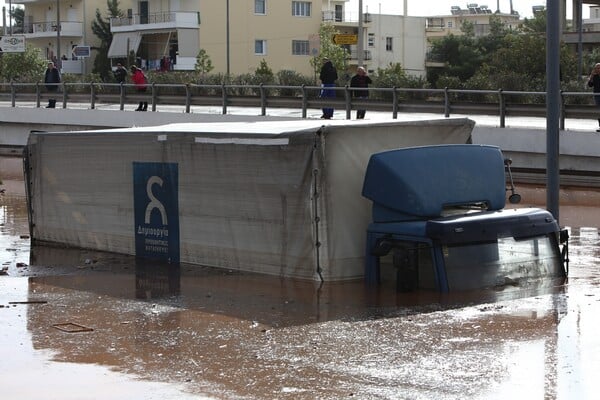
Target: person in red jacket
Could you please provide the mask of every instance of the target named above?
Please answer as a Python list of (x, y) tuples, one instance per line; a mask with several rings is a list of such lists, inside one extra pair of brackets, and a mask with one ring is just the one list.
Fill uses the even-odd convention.
[[(147, 81), (146, 77), (141, 69), (134, 65), (131, 65), (131, 79), (135, 86), (136, 91), (141, 94), (146, 92), (147, 88)], [(140, 101), (138, 107), (135, 111), (147, 111), (148, 104), (147, 101)]]

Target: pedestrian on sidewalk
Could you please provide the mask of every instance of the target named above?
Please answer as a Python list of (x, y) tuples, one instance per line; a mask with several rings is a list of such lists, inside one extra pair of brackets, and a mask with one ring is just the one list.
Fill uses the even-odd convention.
[[(147, 89), (147, 80), (145, 75), (141, 69), (134, 65), (131, 65), (131, 78), (134, 84), (136, 89), (139, 94), (144, 94)], [(140, 101), (138, 107), (135, 111), (147, 111), (148, 104), (147, 101)]]
[(55, 108), (56, 100), (52, 94), (58, 92), (59, 86), (61, 82), (61, 76), (59, 70), (55, 66), (54, 62), (48, 62), (46, 72), (45, 70), (44, 82), (46, 85), (46, 89), (49, 93), (49, 97), (48, 104), (45, 108)]
[[(366, 71), (364, 67), (358, 67), (357, 72), (352, 78), (350, 82), (350, 86), (354, 88), (361, 88), (366, 89), (372, 82), (371, 78), (368, 76)], [(367, 99), (369, 95), (367, 90), (353, 90), (353, 97), (359, 99)], [(361, 109), (357, 109), (356, 116), (357, 119), (364, 119), (367, 110)]]
[[(335, 90), (330, 88), (335, 87), (335, 82), (338, 78), (337, 71), (333, 64), (328, 58), (324, 58), (324, 62), (322, 67), (320, 71), (320, 75), (319, 77), (322, 83), (322, 89), (320, 95), (321, 98), (336, 98)], [(331, 107), (326, 107), (322, 109), (323, 113), (321, 117), (323, 119), (330, 119), (333, 117), (334, 109)]]
[[(594, 102), (596, 106), (600, 107), (600, 63), (596, 63), (593, 68), (588, 80), (588, 86), (593, 88), (594, 96)], [(598, 118), (599, 128), (595, 131), (600, 133), (600, 118)]]

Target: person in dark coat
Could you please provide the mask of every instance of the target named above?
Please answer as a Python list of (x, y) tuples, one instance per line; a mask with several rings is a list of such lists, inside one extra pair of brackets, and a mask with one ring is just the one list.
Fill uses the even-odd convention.
[(123, 84), (127, 82), (126, 81), (128, 74), (126, 69), (125, 69), (121, 63), (117, 63), (117, 67), (114, 72), (114, 76), (117, 83)]
[[(600, 63), (596, 63), (589, 77), (588, 82), (588, 86), (593, 88), (594, 96), (594, 101), (596, 106), (600, 107)], [(600, 133), (600, 118), (598, 118), (599, 128), (595, 131)]]
[[(54, 62), (48, 62), (47, 68), (45, 72), (44, 81), (46, 85), (46, 89), (50, 94), (58, 92), (59, 85), (57, 85), (61, 83), (61, 78), (59, 70), (55, 66)], [(51, 94), (46, 108), (55, 108), (56, 100)]]
[[(363, 67), (358, 67), (357, 72), (352, 78), (350, 82), (350, 86), (356, 88), (368, 88), (368, 85), (372, 83), (372, 81)], [(353, 97), (359, 99), (367, 99), (369, 95), (367, 90), (353, 90)], [(361, 109), (357, 109), (356, 116), (357, 119), (364, 119), (367, 110)]]
[[(323, 65), (320, 71), (320, 75), (319, 77), (322, 83), (323, 90), (322, 88), (320, 95), (321, 98), (335, 98), (335, 90), (328, 88), (335, 87), (335, 82), (338, 78), (337, 71), (332, 62), (327, 58), (325, 57)], [(322, 108), (323, 114), (320, 118), (326, 119), (330, 119), (333, 117), (334, 109), (331, 107)]]

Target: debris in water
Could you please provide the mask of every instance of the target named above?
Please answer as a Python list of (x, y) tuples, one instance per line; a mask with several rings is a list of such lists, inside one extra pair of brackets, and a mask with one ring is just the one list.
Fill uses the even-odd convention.
[(52, 327), (53, 327), (64, 332), (71, 333), (90, 332), (94, 329), (87, 327), (74, 323), (62, 323), (60, 324), (53, 324)]

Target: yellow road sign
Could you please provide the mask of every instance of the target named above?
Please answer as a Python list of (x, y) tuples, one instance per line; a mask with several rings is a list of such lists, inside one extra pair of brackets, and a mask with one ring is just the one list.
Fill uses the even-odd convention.
[(333, 36), (333, 42), (338, 45), (352, 45), (357, 44), (358, 40), (358, 35), (352, 34), (337, 34)]

